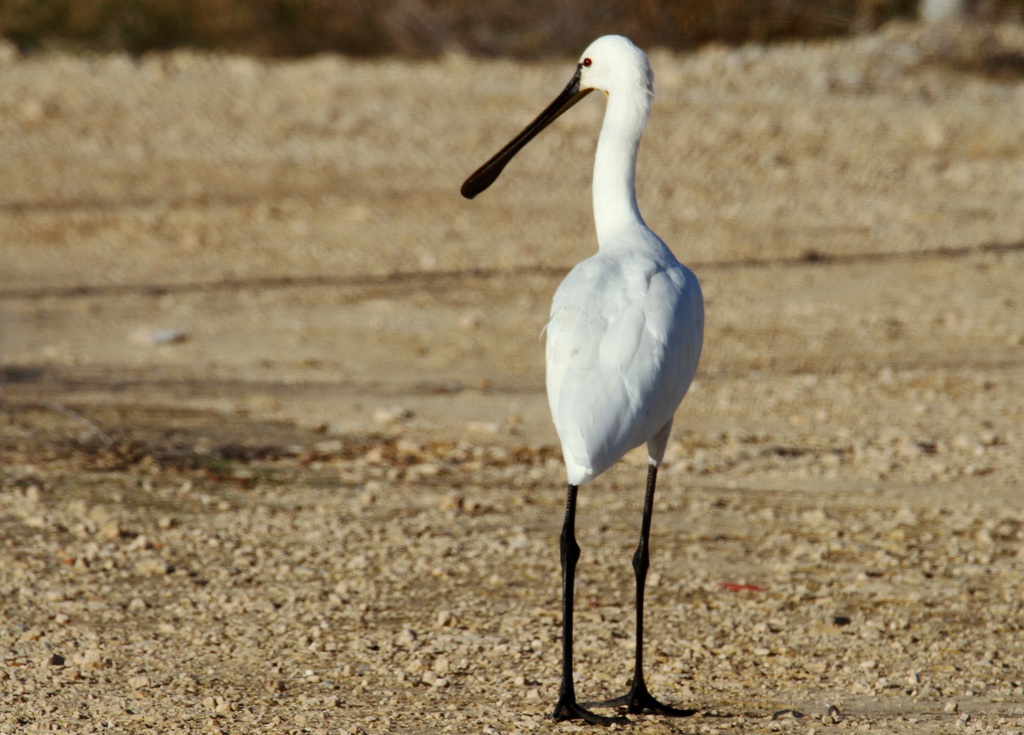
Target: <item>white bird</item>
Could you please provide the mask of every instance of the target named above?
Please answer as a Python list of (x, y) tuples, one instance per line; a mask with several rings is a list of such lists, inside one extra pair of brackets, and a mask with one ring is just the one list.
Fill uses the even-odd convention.
[(627, 712), (685, 716), (695, 712), (662, 705), (649, 692), (643, 678), (643, 610), (645, 579), (649, 563), (649, 534), (658, 466), (663, 459), (675, 413), (696, 374), (703, 338), (703, 297), (697, 278), (644, 223), (635, 199), (635, 171), (639, 145), (653, 99), (653, 73), (645, 54), (623, 36), (605, 36), (594, 41), (582, 55), (569, 85), (528, 127), (465, 181), (460, 193), (471, 199), (491, 185), (514, 155), (543, 129), (592, 90), (598, 89), (607, 95), (607, 107), (596, 151), (593, 180), (593, 204), (599, 251), (574, 267), (555, 293), (546, 332), (547, 393), (554, 423), (562, 446), (568, 481), (566, 513), (560, 543), (563, 584), (563, 638), (562, 683), (553, 717), (558, 720), (578, 718), (600, 725), (625, 720), (597, 715), (576, 701), (572, 657), (574, 576), (580, 549), (574, 535), (577, 486), (598, 476), (630, 450), (646, 442), (649, 464), (640, 540), (632, 561), (636, 577), (636, 639), (634, 671), (629, 694), (590, 706), (624, 706)]

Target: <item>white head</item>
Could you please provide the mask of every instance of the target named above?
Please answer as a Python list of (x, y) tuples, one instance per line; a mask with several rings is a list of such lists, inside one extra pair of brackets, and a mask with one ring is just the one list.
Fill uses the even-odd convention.
[(653, 73), (645, 53), (624, 37), (615, 35), (603, 36), (591, 43), (581, 56), (574, 74), (568, 85), (544, 111), (518, 135), (467, 179), (461, 190), (463, 196), (471, 199), (491, 185), (511, 159), (531, 140), (546, 127), (590, 92), (596, 89), (605, 93), (610, 100), (609, 111), (621, 99), (628, 104), (616, 108), (633, 122), (638, 140), (649, 111), (653, 92)]
[(580, 90), (596, 89), (612, 97), (618, 91), (624, 91), (639, 87), (645, 91), (648, 97), (653, 97), (653, 72), (645, 53), (624, 36), (608, 35), (597, 39), (584, 51), (579, 60), (580, 80)]

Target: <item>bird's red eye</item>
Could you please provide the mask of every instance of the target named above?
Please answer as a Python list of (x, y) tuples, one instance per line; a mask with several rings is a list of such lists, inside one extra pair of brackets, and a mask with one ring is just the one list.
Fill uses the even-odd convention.
[(585, 67), (590, 67), (592, 64), (592, 60), (588, 57), (583, 59), (582, 64)]

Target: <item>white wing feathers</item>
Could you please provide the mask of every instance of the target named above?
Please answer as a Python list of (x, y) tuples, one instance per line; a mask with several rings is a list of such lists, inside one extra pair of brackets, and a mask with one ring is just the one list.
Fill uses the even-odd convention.
[(647, 441), (670, 422), (695, 373), (699, 359), (703, 322), (703, 303), (697, 278), (672, 257), (636, 260), (636, 252), (624, 259), (604, 250), (574, 267), (555, 294), (547, 330), (547, 381), (549, 404), (563, 448), (570, 484), (580, 484), (598, 475), (631, 449)]

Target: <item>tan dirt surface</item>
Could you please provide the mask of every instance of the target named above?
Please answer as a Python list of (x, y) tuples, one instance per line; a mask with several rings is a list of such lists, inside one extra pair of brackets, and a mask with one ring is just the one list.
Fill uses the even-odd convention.
[[(0, 330), (4, 370), (0, 486), (0, 732), (444, 733), (580, 732), (592, 728), (547, 720), (558, 686), (560, 598), (557, 541), (564, 501), (563, 472), (544, 397), (542, 331), (551, 294), (570, 266), (594, 250), (588, 178), (603, 102), (593, 95), (538, 138), (476, 202), (459, 198), (459, 183), (562, 90), (574, 59), (527, 64), (451, 57), (431, 64), (322, 57), (288, 63), (181, 53), (134, 58), (49, 55), (25, 58), (0, 48)], [(658, 94), (640, 158), (638, 194), (647, 221), (700, 276), (707, 299), (707, 333), (702, 369), (678, 416), (656, 502), (648, 612), (648, 683), (659, 698), (700, 712), (684, 721), (634, 716), (630, 731), (657, 733), (1024, 733), (1024, 295), (1024, 36), (1019, 28), (920, 28), (896, 24), (870, 36), (828, 43), (651, 54)], [(638, 451), (580, 492), (577, 687), (585, 700), (620, 694), (630, 674), (633, 582), (629, 564), (639, 524), (645, 457)]]

